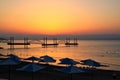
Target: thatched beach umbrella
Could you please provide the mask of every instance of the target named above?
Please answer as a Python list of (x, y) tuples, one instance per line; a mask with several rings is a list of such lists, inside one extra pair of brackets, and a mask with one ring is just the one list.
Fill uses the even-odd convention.
[(61, 72), (70, 74), (71, 78), (71, 80), (72, 80), (72, 77), (74, 73), (81, 73), (85, 72), (85, 71), (75, 66), (69, 66), (62, 69), (60, 69), (57, 71), (61, 71)]
[(22, 62), (20, 61), (20, 57), (16, 56), (18, 55), (11, 54), (6, 55), (10, 58), (8, 59), (11, 59), (17, 62), (18, 63)]
[(73, 65), (79, 64), (79, 62), (72, 60), (74, 59), (66, 58), (62, 58), (61, 60), (60, 58), (60, 63), (58, 64), (62, 64)]
[(17, 55), (13, 54), (9, 54), (5, 56), (12, 57), (19, 57)]
[[(102, 66), (100, 63), (94, 60), (90, 59), (85, 59), (87, 60), (83, 60), (79, 61), (81, 62), (85, 65), (91, 66), (93, 68), (94, 67), (98, 67)], [(94, 73), (91, 73), (91, 75), (94, 75)], [(88, 68), (87, 70), (89, 70)], [(91, 69), (90, 68), (90, 70), (91, 70)], [(92, 79), (92, 76), (91, 77)]]
[(34, 61), (39, 61), (40, 59), (36, 57), (33, 56), (29, 57), (23, 60), (32, 60), (32, 63), (34, 63)]
[(85, 59), (87, 60), (83, 60), (79, 61), (86, 65), (94, 67), (98, 67), (102, 66), (100, 63), (94, 60), (90, 59)]
[(45, 68), (45, 66), (41, 66), (36, 64), (31, 63), (33, 64), (28, 64), (25, 66), (19, 69), (17, 69), (17, 70), (29, 72), (32, 72), (32, 80), (34, 80), (34, 72), (41, 70)]
[(42, 59), (38, 62), (46, 62), (48, 64), (50, 62), (56, 62), (56, 60), (51, 57), (47, 55), (43, 56), (41, 56), (40, 59)]
[(16, 65), (20, 64), (16, 61), (12, 59), (9, 58), (0, 62), (0, 65), (5, 65), (9, 66), (9, 79), (8, 80), (12, 79), (10, 77), (11, 71), (11, 67), (12, 65)]

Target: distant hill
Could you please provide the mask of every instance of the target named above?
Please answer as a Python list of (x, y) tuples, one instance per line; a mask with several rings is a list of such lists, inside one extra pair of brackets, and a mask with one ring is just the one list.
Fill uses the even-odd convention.
[(8, 39), (2, 38), (0, 38), (0, 40), (6, 40)]
[[(120, 40), (120, 34), (94, 34), (82, 35), (78, 34), (80, 35), (75, 34), (77, 35), (47, 35), (47, 39), (50, 40), (54, 39), (52, 38), (57, 38), (59, 40), (60, 39), (61, 40), (65, 40), (66, 38), (70, 38), (70, 40), (74, 39), (74, 37), (77, 37), (78, 40)], [(28, 37), (28, 39), (43, 40), (46, 35), (36, 35), (32, 34), (34, 35), (29, 34), (25, 35), (26, 34), (13, 34), (15, 35), (11, 34), (7, 34), (7, 35), (0, 34), (0, 40), (9, 40), (11, 35), (13, 36), (15, 40), (22, 40), (25, 38), (23, 37)]]

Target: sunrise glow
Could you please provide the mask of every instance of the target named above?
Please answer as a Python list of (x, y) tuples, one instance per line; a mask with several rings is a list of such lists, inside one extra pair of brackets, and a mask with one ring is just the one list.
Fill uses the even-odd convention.
[[(0, 22), (0, 31), (6, 33), (14, 33), (33, 34), (46, 34), (50, 35), (63, 34), (105, 34), (119, 34), (120, 26), (120, 19), (119, 15), (120, 13), (119, 9), (120, 7), (118, 4), (119, 1), (117, 0), (113, 3), (111, 1), (107, 3), (106, 0), (105, 1), (103, 0), (96, 2), (92, 0), (87, 2), (83, 0), (58, 0), (45, 0), (43, 1), (39, 0), (33, 1), (35, 0), (28, 0), (30, 1), (24, 0), (1, 0), (0, 3), (0, 12), (1, 10), (0, 17), (1, 17)], [(112, 8), (111, 6), (112, 4)]]

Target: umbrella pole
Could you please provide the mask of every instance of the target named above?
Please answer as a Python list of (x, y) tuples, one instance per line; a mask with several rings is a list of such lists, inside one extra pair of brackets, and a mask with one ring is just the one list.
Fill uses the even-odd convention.
[(32, 72), (32, 80), (34, 80), (34, 72)]
[(71, 76), (71, 80), (72, 80), (72, 72), (70, 78)]
[(10, 80), (11, 69), (11, 65), (9, 65), (9, 73), (8, 80)]

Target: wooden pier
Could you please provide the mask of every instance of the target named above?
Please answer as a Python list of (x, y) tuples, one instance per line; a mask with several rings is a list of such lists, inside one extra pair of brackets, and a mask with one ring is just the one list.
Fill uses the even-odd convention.
[(14, 45), (23, 45), (25, 49), (28, 49), (28, 45), (30, 45), (29, 41), (28, 43), (28, 38), (24, 38), (24, 42), (22, 43), (14, 42), (14, 37), (10, 37), (10, 42), (9, 42), (6, 44), (10, 45), (10, 49), (14, 49)]
[(11, 45), (30, 45), (30, 43), (11, 43), (9, 42), (6, 44)]
[(49, 44), (44, 44), (43, 42), (42, 46), (56, 46), (60, 44), (55, 43), (57, 44), (51, 44), (53, 43)]
[[(23, 45), (24, 47), (24, 49), (28, 49), (28, 46), (31, 44), (39, 44), (44, 47), (51, 46), (57, 47), (59, 44), (64, 44), (66, 47), (75, 46), (79, 45), (77, 42), (77, 38), (75, 38), (71, 40), (69, 39), (71, 38), (66, 38), (66, 40), (57, 40), (57, 38), (53, 38), (53, 42), (48, 43), (50, 42), (48, 42), (48, 38), (46, 37), (45, 36), (43, 40), (33, 40), (29, 41), (28, 38), (24, 38), (24, 42), (16, 42), (14, 41), (14, 37), (10, 37), (10, 41), (6, 43), (8, 44), (6, 45), (10, 45), (10, 49), (14, 49), (14, 46), (17, 45)], [(62, 42), (63, 43), (61, 43), (61, 42)]]
[(65, 45), (78, 45), (78, 43), (65, 43)]
[(76, 46), (78, 45), (77, 41), (77, 37), (76, 39), (75, 37), (73, 42), (71, 42), (70, 38), (66, 38), (66, 39), (65, 45), (68, 46), (73, 46), (71, 45)]
[(50, 46), (54, 46), (55, 47), (59, 45), (58, 41), (57, 43), (57, 38), (55, 38), (53, 39), (53, 43), (48, 43), (47, 40), (48, 40), (47, 37), (44, 37), (44, 43), (43, 41), (42, 46), (46, 46), (44, 47)]

